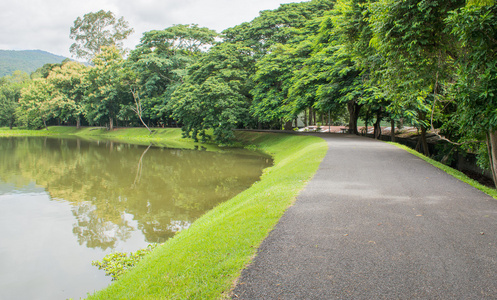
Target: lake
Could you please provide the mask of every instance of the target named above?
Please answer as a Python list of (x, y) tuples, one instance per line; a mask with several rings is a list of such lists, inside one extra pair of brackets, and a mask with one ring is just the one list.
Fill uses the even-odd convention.
[(162, 243), (178, 232), (189, 227), (191, 223), (207, 211), (251, 186), (262, 175), (262, 170), (272, 164), (271, 158), (256, 152), (241, 150), (232, 150), (216, 152), (197, 150), (176, 149), (120, 143), (109, 141), (88, 141), (72, 138), (28, 137), (0, 138), (0, 299), (77, 299), (108, 285), (112, 280), (90, 262), (101, 259), (108, 253), (135, 251), (152, 243)]

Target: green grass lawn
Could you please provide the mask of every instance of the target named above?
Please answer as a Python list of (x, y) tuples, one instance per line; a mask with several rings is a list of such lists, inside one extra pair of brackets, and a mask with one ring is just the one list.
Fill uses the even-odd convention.
[[(327, 143), (319, 137), (269, 133), (236, 132), (239, 143), (272, 155), (274, 159), (274, 165), (264, 170), (262, 177), (248, 189), (229, 200), (219, 205), (195, 221), (190, 228), (181, 232), (148, 255), (133, 269), (105, 289), (90, 295), (88, 299), (218, 299), (229, 298), (230, 292), (242, 270), (254, 256), (260, 244), (264, 240), (286, 210), (295, 200), (297, 195), (316, 172), (327, 151)], [(181, 132), (177, 129), (159, 129), (150, 136), (146, 129), (123, 129), (110, 132), (103, 129), (86, 128), (80, 130), (64, 127), (52, 127), (44, 134), (76, 135), (88, 138), (108, 138), (131, 142), (148, 143), (182, 144), (191, 147), (199, 144), (181, 138)], [(0, 136), (6, 136), (9, 129), (0, 129)]]

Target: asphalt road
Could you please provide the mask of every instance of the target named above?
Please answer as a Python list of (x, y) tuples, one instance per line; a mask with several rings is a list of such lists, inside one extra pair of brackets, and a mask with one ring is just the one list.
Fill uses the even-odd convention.
[(325, 137), (329, 150), (318, 171), (261, 246), (251, 265), (243, 271), (233, 292), (232, 299), (497, 299), (497, 201), (418, 158), (392, 145), (357, 136), (336, 134)]

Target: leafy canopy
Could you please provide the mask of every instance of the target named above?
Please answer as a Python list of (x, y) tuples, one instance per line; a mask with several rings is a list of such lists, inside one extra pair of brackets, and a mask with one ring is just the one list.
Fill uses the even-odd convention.
[(83, 18), (79, 17), (75, 20), (73, 25), (70, 30), (70, 38), (76, 40), (70, 47), (70, 52), (74, 57), (86, 59), (89, 61), (100, 53), (102, 47), (114, 46), (119, 49), (123, 49), (123, 45), (122, 41), (126, 39), (134, 30), (130, 28), (128, 22), (122, 17), (117, 20), (116, 16), (110, 11), (101, 10), (96, 13), (92, 12), (85, 14)]

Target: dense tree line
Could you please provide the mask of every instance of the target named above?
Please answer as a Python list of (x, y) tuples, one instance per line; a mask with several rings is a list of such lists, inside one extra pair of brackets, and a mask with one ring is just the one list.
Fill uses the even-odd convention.
[[(351, 133), (358, 133), (357, 122), (359, 118), (374, 126), (376, 137), (381, 134), (380, 121), (385, 120), (393, 124), (400, 120), (418, 127), (421, 134), (420, 143), (424, 152), (429, 155), (425, 134), (430, 130), (456, 146), (480, 153), (481, 162), (488, 161), (496, 178), (497, 162), (497, 7), (493, 0), (313, 0), (308, 2), (285, 4), (274, 10), (263, 11), (253, 20), (225, 30), (222, 34), (194, 25), (180, 25), (144, 33), (140, 44), (125, 56), (119, 42), (131, 32), (122, 18), (108, 23), (117, 28), (111, 36), (99, 37), (103, 44), (85, 44), (80, 40), (71, 49), (91, 58), (91, 66), (70, 62), (46, 66), (28, 77), (19, 73), (0, 79), (0, 125), (40, 128), (53, 123), (105, 125), (111, 129), (116, 125), (181, 126), (186, 136), (205, 140), (212, 137), (217, 143), (228, 143), (232, 138), (234, 128), (291, 128), (299, 114), (308, 124), (346, 118)], [(78, 24), (85, 24), (86, 14), (70, 31), (77, 40)], [(112, 14), (100, 11), (101, 18), (113, 18)]]

